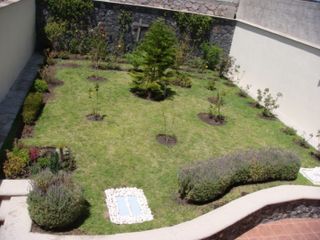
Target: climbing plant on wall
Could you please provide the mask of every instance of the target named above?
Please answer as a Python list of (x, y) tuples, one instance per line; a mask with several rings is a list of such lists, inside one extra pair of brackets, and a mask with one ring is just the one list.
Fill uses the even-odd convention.
[(174, 18), (176, 22), (182, 36), (186, 34), (189, 35), (190, 39), (194, 42), (193, 43), (198, 45), (208, 40), (209, 35), (213, 22), (213, 18), (206, 16), (193, 14), (176, 12), (174, 15)]

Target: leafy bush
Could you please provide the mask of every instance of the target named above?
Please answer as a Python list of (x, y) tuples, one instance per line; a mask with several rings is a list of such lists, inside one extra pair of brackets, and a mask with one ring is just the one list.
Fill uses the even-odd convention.
[(279, 108), (279, 106), (278, 102), (279, 98), (283, 96), (281, 92), (277, 93), (276, 97), (273, 97), (270, 92), (269, 88), (265, 88), (263, 91), (259, 89), (257, 91), (257, 98), (258, 102), (256, 105), (256, 107), (260, 108), (262, 105), (263, 109), (262, 116), (268, 118), (274, 118), (275, 116), (273, 112), (275, 109)]
[(70, 175), (60, 172), (56, 175), (54, 175), (49, 171), (44, 171), (34, 178), (33, 189), (29, 194), (28, 198), (29, 212), (33, 221), (41, 227), (49, 230), (62, 229), (66, 228), (73, 224), (83, 213), (85, 204), (85, 200), (81, 188), (73, 182)]
[(91, 0), (47, 0), (48, 8), (50, 13), (55, 19), (60, 20), (65, 20), (73, 22), (77, 22), (82, 20), (86, 18), (86, 16), (90, 16), (91, 13), (93, 9), (93, 1)]
[(15, 178), (20, 177), (26, 174), (26, 167), (29, 163), (30, 159), (29, 158), (29, 154), (28, 150), (23, 148), (19, 148), (18, 146), (14, 146), (13, 150), (10, 152), (8, 151), (6, 155), (8, 159), (4, 162), (4, 166), (3, 169), (4, 173), (7, 178)]
[(138, 49), (141, 53), (144, 59), (143, 64), (143, 72), (133, 74), (134, 77), (131, 91), (137, 95), (145, 98), (157, 100), (165, 99), (170, 91), (168, 86), (169, 82), (166, 76), (166, 70), (174, 65), (175, 61), (176, 48), (175, 48), (177, 40), (174, 31), (162, 20), (158, 20), (152, 24)]
[(43, 104), (42, 99), (42, 94), (40, 93), (31, 93), (26, 97), (25, 101), (23, 105), (23, 109), (22, 113), (23, 121), (24, 123), (29, 125), (34, 123), (34, 122), (37, 118)]
[(213, 70), (217, 70), (218, 67), (221, 61), (223, 54), (223, 50), (217, 46), (213, 44), (204, 43), (206, 44), (202, 44), (203, 57), (204, 59), (207, 63), (209, 69)]
[(51, 20), (49, 20), (46, 25), (44, 30), (45, 30), (46, 35), (51, 44), (52, 48), (56, 51), (58, 51), (62, 50), (66, 48), (66, 45), (65, 36), (67, 32), (67, 23), (65, 22), (59, 22)]
[(190, 61), (189, 59), (188, 66), (190, 66), (192, 68), (198, 69), (196, 70), (200, 73), (203, 73), (208, 67), (206, 61), (199, 57), (194, 57), (193, 59), (192, 57)]
[(174, 78), (171, 82), (173, 85), (185, 88), (191, 88), (192, 86), (192, 81), (188, 75), (188, 74), (180, 72), (177, 71)]
[(144, 62), (144, 58), (141, 53), (142, 52), (136, 51), (131, 52), (133, 53), (126, 54), (126, 58), (129, 63), (130, 64), (132, 65), (134, 70), (137, 71), (139, 71), (140, 67), (142, 66)]
[(179, 13), (175, 13), (174, 16), (175, 19), (179, 28), (180, 32), (183, 35), (188, 34), (190, 38), (193, 42), (195, 44), (199, 44), (204, 41), (208, 39), (211, 28), (212, 27), (213, 19), (212, 17), (200, 15), (199, 14)]
[(35, 91), (40, 93), (44, 93), (48, 91), (48, 84), (46, 83), (47, 82), (41, 79), (36, 79), (34, 83), (34, 87)]
[(181, 197), (189, 201), (201, 203), (210, 201), (218, 198), (225, 194), (232, 186), (243, 184), (256, 183), (277, 180), (293, 180), (297, 178), (300, 166), (300, 159), (294, 154), (285, 150), (275, 149), (263, 149), (259, 150), (254, 150), (242, 151), (235, 154), (228, 155), (215, 159), (199, 162), (191, 166), (185, 167), (181, 169), (178, 175), (179, 187), (179, 192)]

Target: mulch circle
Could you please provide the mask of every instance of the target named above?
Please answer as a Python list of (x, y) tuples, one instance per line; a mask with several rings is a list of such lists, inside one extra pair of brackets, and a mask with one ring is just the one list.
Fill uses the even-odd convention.
[(76, 63), (62, 63), (58, 65), (61, 67), (76, 68), (80, 67), (80, 65)]
[(105, 117), (104, 115), (96, 114), (90, 114), (86, 116), (87, 119), (91, 121), (103, 121), (104, 117)]
[(162, 134), (158, 134), (156, 137), (157, 140), (160, 144), (165, 145), (169, 147), (176, 145), (178, 141), (176, 137), (171, 135)]
[(220, 126), (225, 124), (225, 118), (221, 119), (216, 119), (218, 118), (214, 115), (210, 115), (209, 113), (199, 113), (198, 115), (199, 119), (206, 123), (210, 125), (216, 126)]
[(90, 75), (87, 79), (90, 81), (97, 82), (107, 81), (107, 79), (103, 77), (94, 75), (93, 75), (91, 77)]

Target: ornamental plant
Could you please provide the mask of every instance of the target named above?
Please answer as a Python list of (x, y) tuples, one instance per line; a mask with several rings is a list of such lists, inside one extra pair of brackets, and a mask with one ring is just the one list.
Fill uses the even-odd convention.
[(11, 151), (7, 151), (6, 156), (7, 160), (4, 163), (4, 165), (3, 170), (6, 177), (12, 179), (24, 176), (27, 172), (27, 167), (29, 164), (30, 160), (28, 150), (24, 148), (19, 147), (16, 143)]
[(164, 20), (158, 20), (152, 24), (141, 44), (138, 49), (139, 53), (139, 56), (143, 57), (142, 72), (136, 72), (132, 74), (133, 80), (131, 91), (137, 95), (144, 98), (156, 100), (164, 100), (169, 94), (171, 92), (169, 86), (170, 83), (165, 71), (174, 66), (176, 53), (176, 46), (177, 40), (174, 32), (172, 28), (165, 24)]
[(204, 59), (207, 63), (209, 69), (214, 70), (218, 70), (218, 68), (223, 56), (223, 50), (219, 47), (213, 44), (205, 43), (206, 44), (202, 44), (201, 49), (202, 47), (203, 57)]
[(93, 90), (91, 87), (88, 92), (89, 94), (89, 99), (91, 103), (92, 108), (91, 115), (96, 116), (94, 117), (99, 117), (102, 115), (99, 112), (99, 91), (100, 87), (98, 83), (96, 83)]
[(45, 170), (33, 178), (33, 190), (29, 193), (27, 201), (29, 213), (32, 220), (41, 227), (47, 230), (56, 230), (65, 229), (70, 226), (81, 217), (85, 209), (85, 201), (82, 189), (78, 185), (74, 183), (70, 175), (61, 171), (56, 175), (47, 170)]
[(90, 54), (92, 63), (94, 68), (98, 69), (100, 67), (100, 63), (101, 61), (106, 59), (107, 55), (107, 46), (106, 37), (107, 33), (106, 33), (104, 24), (100, 23), (99, 25), (91, 30), (92, 37)]
[(280, 149), (267, 148), (265, 149), (240, 151), (233, 154), (223, 156), (218, 158), (205, 161), (201, 161), (181, 169), (178, 174), (179, 189), (180, 197), (190, 202), (201, 203), (205, 203), (217, 199), (223, 195), (234, 186), (242, 184), (249, 184), (279, 180), (293, 180), (297, 178), (301, 164), (298, 156), (291, 152)]

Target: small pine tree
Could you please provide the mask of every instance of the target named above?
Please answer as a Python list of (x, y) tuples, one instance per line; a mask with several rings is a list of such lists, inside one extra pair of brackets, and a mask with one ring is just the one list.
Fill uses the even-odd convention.
[(169, 26), (165, 24), (164, 20), (158, 20), (152, 24), (150, 28), (138, 49), (141, 54), (138, 55), (143, 57), (142, 69), (144, 70), (140, 73), (136, 72), (133, 75), (133, 82), (132, 91), (139, 96), (150, 99), (159, 100), (165, 99), (168, 95), (169, 91), (169, 81), (166, 75), (166, 70), (171, 67), (173, 67), (175, 63), (177, 39), (175, 33)]

